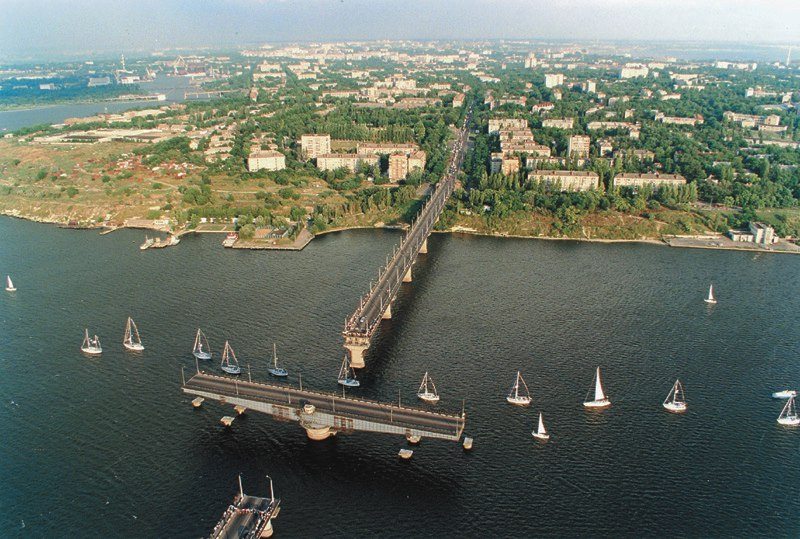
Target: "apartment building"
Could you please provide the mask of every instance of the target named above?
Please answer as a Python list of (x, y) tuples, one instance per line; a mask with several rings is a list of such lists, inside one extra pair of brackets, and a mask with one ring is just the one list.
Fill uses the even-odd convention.
[(586, 191), (599, 188), (600, 179), (597, 173), (589, 171), (549, 170), (531, 171), (528, 176), (529, 180), (543, 183), (552, 187), (556, 187), (563, 191)]
[(260, 170), (276, 171), (286, 169), (285, 155), (280, 152), (273, 150), (256, 150), (250, 152), (247, 162), (247, 167), (250, 172), (254, 172)]
[(330, 154), (331, 150), (331, 146), (330, 143), (331, 139), (329, 134), (305, 134), (301, 136), (301, 150), (304, 156), (308, 159), (313, 159), (324, 154)]

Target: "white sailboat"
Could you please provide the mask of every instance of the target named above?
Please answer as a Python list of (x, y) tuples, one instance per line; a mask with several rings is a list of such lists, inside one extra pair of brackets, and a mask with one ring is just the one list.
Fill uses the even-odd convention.
[[(518, 371), (515, 381), (507, 397), (507, 401), (512, 404), (522, 406), (528, 406), (531, 402), (531, 398), (529, 390), (522, 376), (520, 371)], [(520, 393), (520, 383), (524, 389), (524, 393)]]
[(199, 360), (208, 360), (212, 358), (212, 353), (206, 337), (203, 333), (200, 328), (198, 328), (193, 348), (192, 354)]
[(102, 348), (98, 336), (96, 335), (92, 338), (89, 337), (88, 328), (85, 331), (85, 336), (81, 346), (81, 351), (87, 354), (92, 355), (100, 355), (102, 352)]
[(14, 292), (17, 290), (12, 281), (9, 275), (7, 275), (6, 285), (5, 290), (8, 292)]
[(225, 344), (221, 364), (221, 368), (225, 373), (237, 375), (241, 373), (241, 369), (239, 366), (238, 361), (233, 350), (228, 341), (226, 341)]
[(777, 420), (779, 424), (787, 426), (795, 426), (800, 425), (800, 417), (798, 417), (795, 404), (795, 397), (791, 396), (788, 400)]
[(538, 423), (538, 428), (532, 432), (532, 436), (538, 440), (545, 441), (549, 440), (550, 436), (548, 432), (546, 431), (543, 420), (543, 416), (540, 411)]
[(685, 399), (684, 391), (680, 380), (676, 380), (664, 402), (663, 403), (663, 407), (668, 411), (674, 413), (682, 413), (687, 410), (687, 406)]
[(714, 298), (713, 291), (713, 284), (711, 284), (709, 288), (708, 297), (704, 299), (705, 302), (709, 304), (716, 304), (717, 302), (718, 301)]
[(137, 326), (131, 317), (128, 317), (123, 343), (126, 349), (133, 351), (140, 351), (144, 350), (138, 330)]
[(772, 393), (772, 397), (778, 399), (787, 399), (791, 397), (796, 397), (798, 391), (794, 390), (783, 390), (777, 391)]
[(596, 372), (594, 394), (594, 399), (585, 401), (583, 404), (586, 408), (597, 408), (595, 409), (606, 408), (612, 404), (605, 394), (603, 390), (601, 381), (600, 368), (597, 366)]
[(338, 377), (338, 383), (343, 386), (348, 387), (360, 387), (360, 382), (356, 378), (355, 374), (351, 367), (349, 362), (347, 356), (345, 355)]
[(268, 368), (269, 374), (276, 377), (288, 377), (288, 372), (285, 368), (278, 367), (277, 360), (276, 346), (273, 342), (273, 366)]
[(424, 401), (434, 403), (439, 401), (440, 399), (434, 383), (426, 370), (423, 378), (417, 393), (418, 398)]

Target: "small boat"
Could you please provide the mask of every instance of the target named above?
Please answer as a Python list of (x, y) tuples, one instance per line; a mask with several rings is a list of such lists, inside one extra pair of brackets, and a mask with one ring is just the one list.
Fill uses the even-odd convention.
[(211, 359), (212, 355), (207, 339), (203, 333), (200, 328), (198, 328), (195, 341), (193, 347), (193, 355), (198, 359), (207, 360)]
[(708, 297), (704, 299), (705, 302), (709, 304), (716, 304), (717, 302), (718, 301), (714, 298), (713, 291), (713, 283), (709, 288)]
[(348, 360), (347, 356), (345, 356), (338, 376), (338, 383), (343, 386), (348, 387), (359, 387), (361, 383), (357, 380)]
[(234, 352), (228, 341), (226, 341), (225, 344), (221, 364), (221, 369), (225, 372), (229, 374), (237, 375), (241, 373), (241, 368), (240, 368)]
[(403, 459), (410, 459), (413, 455), (413, 450), (405, 449), (400, 449), (398, 456)]
[(800, 417), (798, 417), (795, 404), (795, 397), (791, 396), (788, 400), (777, 420), (779, 424), (787, 426), (795, 426), (800, 425)]
[[(531, 402), (531, 398), (529, 390), (522, 376), (520, 371), (518, 371), (515, 381), (507, 397), (507, 401), (512, 404), (520, 406), (528, 406)], [(524, 394), (520, 394), (520, 383), (524, 388)]]
[(778, 399), (786, 399), (796, 397), (798, 391), (794, 390), (783, 390), (772, 393), (772, 397)]
[(462, 446), (464, 450), (471, 450), (473, 446), (473, 438), (469, 437), (464, 437)]
[(133, 351), (140, 351), (144, 350), (138, 330), (135, 323), (131, 317), (128, 317), (123, 343), (126, 349)]
[(7, 275), (6, 285), (5, 290), (8, 292), (15, 292), (17, 289), (14, 285), (9, 275)]
[(668, 411), (674, 413), (684, 413), (687, 409), (687, 405), (685, 401), (685, 397), (683, 387), (679, 380), (676, 381), (665, 400), (663, 403), (663, 407)]
[(539, 440), (544, 441), (549, 440), (550, 436), (546, 430), (543, 421), (543, 416), (541, 411), (539, 415), (538, 425), (537, 429), (531, 432), (533, 437)]
[(93, 338), (89, 338), (88, 329), (85, 329), (85, 336), (81, 347), (81, 351), (87, 354), (92, 355), (100, 355), (102, 352), (102, 348), (98, 336), (94, 334)]
[(155, 242), (155, 238), (149, 238), (147, 235), (144, 242), (140, 245), (140, 250), (145, 250), (151, 247), (152, 247)]
[[(417, 394), (418, 398), (424, 401), (433, 403), (438, 402), (440, 398), (436, 390), (435, 384), (426, 370)], [(430, 382), (431, 390), (428, 386)]]
[(596, 373), (594, 395), (594, 399), (585, 401), (583, 404), (586, 408), (597, 408), (595, 409), (605, 408), (611, 405), (610, 401), (604, 393), (601, 382), (600, 370), (597, 366)]
[(276, 346), (273, 342), (273, 366), (268, 368), (269, 374), (276, 377), (288, 377), (288, 372), (286, 369), (278, 367), (277, 362)]

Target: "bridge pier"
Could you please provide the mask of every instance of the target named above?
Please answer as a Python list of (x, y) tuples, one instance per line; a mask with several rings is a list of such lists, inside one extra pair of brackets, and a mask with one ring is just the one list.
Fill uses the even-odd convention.
[(403, 275), (402, 281), (403, 283), (407, 283), (412, 282), (412, 278), (411, 267), (409, 267), (409, 268), (404, 276)]
[(423, 254), (427, 254), (428, 252), (428, 248), (427, 237), (422, 243), (420, 248), (419, 253)]
[(365, 367), (364, 356), (365, 351), (369, 348), (369, 341), (365, 344), (354, 342), (346, 342), (344, 346), (349, 352), (350, 366), (355, 369), (360, 369)]
[(312, 427), (304, 425), (308, 438), (315, 441), (321, 441), (327, 439), (335, 434), (329, 426)]
[(382, 318), (383, 320), (387, 320), (392, 318), (391, 302), (389, 304), (384, 312), (383, 311)]

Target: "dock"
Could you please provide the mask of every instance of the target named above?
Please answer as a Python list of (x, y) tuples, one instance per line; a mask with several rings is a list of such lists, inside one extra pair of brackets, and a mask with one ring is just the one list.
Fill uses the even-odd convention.
[[(182, 391), (186, 394), (232, 406), (241, 406), (249, 411), (264, 413), (283, 421), (296, 421), (304, 428), (311, 439), (322, 440), (339, 433), (351, 433), (357, 431), (398, 435), (411, 439), (420, 438), (459, 441), (464, 430), (466, 420), (464, 412), (458, 413), (434, 412), (426, 409), (375, 401), (334, 393), (295, 388), (290, 386), (248, 381), (199, 371), (188, 380), (183, 380)], [(234, 416), (227, 416), (232, 422)]]
[(227, 509), (210, 534), (210, 539), (251, 539), (271, 537), (274, 531), (271, 521), (278, 516), (280, 509), (280, 500), (275, 498), (272, 486), (272, 482), (270, 478), (270, 498), (265, 498), (247, 495), (243, 492), (241, 479), (239, 475), (239, 490), (233, 502)]

